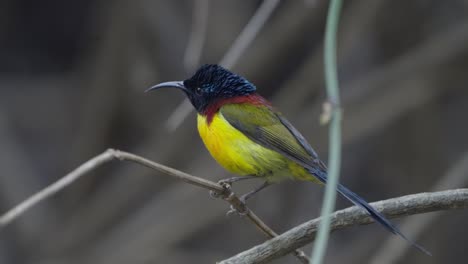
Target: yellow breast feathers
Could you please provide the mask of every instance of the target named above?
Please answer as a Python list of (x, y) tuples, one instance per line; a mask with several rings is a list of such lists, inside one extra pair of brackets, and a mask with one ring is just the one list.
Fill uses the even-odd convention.
[[(271, 174), (288, 169), (289, 162), (281, 155), (254, 142), (248, 138), (242, 133), (229, 124), (224, 118), (221, 113), (216, 113), (209, 125), (206, 121), (206, 117), (198, 114), (198, 129), (201, 137), (205, 145), (215, 160), (228, 171), (235, 174), (242, 175), (275, 176)], [(288, 175), (283, 175), (283, 177), (288, 177)]]

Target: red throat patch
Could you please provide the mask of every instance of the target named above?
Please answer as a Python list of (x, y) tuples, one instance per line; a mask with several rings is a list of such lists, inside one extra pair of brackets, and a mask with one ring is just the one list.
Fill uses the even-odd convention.
[(202, 114), (206, 116), (207, 124), (209, 125), (212, 121), (214, 116), (219, 110), (223, 105), (230, 104), (240, 104), (245, 103), (255, 105), (260, 105), (258, 106), (264, 105), (271, 106), (271, 103), (261, 96), (255, 93), (256, 94), (252, 94), (248, 95), (229, 98), (223, 99), (218, 100), (211, 104), (204, 110)]

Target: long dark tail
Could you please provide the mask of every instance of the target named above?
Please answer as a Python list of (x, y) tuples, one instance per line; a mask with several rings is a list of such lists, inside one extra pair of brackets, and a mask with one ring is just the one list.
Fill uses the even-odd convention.
[[(398, 235), (420, 251), (430, 256), (433, 256), (430, 252), (423, 247), (419, 245), (405, 236), (396, 226), (387, 219), (381, 213), (376, 210), (362, 198), (344, 186), (338, 183), (337, 190), (338, 192), (354, 204), (366, 210), (367, 212), (375, 221), (379, 223), (389, 231), (393, 234)], [(327, 183), (327, 173), (319, 169), (309, 170), (309, 172), (312, 174), (320, 181), (325, 184)]]

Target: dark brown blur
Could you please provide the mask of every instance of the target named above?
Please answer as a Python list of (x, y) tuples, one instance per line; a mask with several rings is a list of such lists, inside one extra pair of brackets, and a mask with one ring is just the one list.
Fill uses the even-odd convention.
[[(142, 93), (148, 87), (159, 82), (186, 79), (194, 70), (184, 66), (184, 54), (190, 35), (195, 1), (150, 0), (118, 1), (0, 0), (0, 214), (109, 147), (131, 152), (189, 173), (215, 181), (231, 176), (222, 170), (209, 155), (198, 136), (193, 111), (174, 132), (167, 129), (167, 121), (185, 97), (181, 92), (168, 89), (149, 94)], [(343, 154), (341, 182), (371, 202), (407, 194), (468, 186), (468, 172), (448, 173), (459, 166), (468, 151), (468, 1), (413, 0), (404, 1), (361, 0), (345, 2), (340, 23), (338, 59), (341, 95), (344, 109)], [(207, 191), (133, 164), (112, 162), (83, 178), (25, 214), (13, 224), (0, 231), (0, 263), (41, 264), (212, 263), (225, 259), (266, 240), (263, 234), (244, 218), (227, 215), (228, 203), (210, 197)], [(323, 69), (323, 38), (328, 1), (282, 1), (231, 70), (247, 77), (305, 136), (323, 159), (327, 159), (327, 127), (318, 125), (325, 96)], [(310, 183), (284, 182), (263, 191), (248, 204), (267, 224), (280, 233), (319, 215), (323, 189)], [(434, 254), (430, 258), (411, 248), (396, 259), (394, 263), (466, 263), (468, 211), (450, 211), (429, 215), (432, 220), (415, 239)], [(199, 64), (218, 63), (263, 1), (219, 1), (209, 0), (208, 27)], [(325, 263), (369, 263), (380, 254), (384, 243), (391, 235), (380, 226), (370, 225), (333, 232)], [(245, 192), (261, 182), (252, 181), (235, 185), (236, 192)], [(287, 256), (272, 263), (299, 263), (293, 256)], [(424, 215), (395, 220), (399, 225), (411, 218), (424, 220)], [(351, 206), (345, 199), (339, 198), (337, 208)], [(383, 249), (383, 254), (395, 254), (389, 249)], [(310, 245), (303, 250), (309, 255)]]

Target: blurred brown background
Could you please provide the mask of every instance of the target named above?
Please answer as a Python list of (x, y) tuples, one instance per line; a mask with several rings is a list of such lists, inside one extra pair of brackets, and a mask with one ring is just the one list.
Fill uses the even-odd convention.
[[(110, 147), (126, 150), (187, 172), (214, 180), (229, 176), (211, 158), (198, 138), (194, 112), (174, 131), (167, 130), (167, 120), (183, 99), (183, 93), (165, 89), (153, 94), (143, 94), (146, 88), (158, 82), (185, 79), (193, 72), (183, 62), (196, 7), (201, 1), (140, 0), (134, 1), (115, 1), (1, 0), (0, 9), (0, 212), (4, 212), (33, 193), (61, 177), (86, 160)], [(362, 0), (345, 2), (339, 33), (339, 67), (344, 114), (344, 142), (342, 182), (368, 200), (373, 201), (412, 193), (467, 186), (468, 173), (446, 174), (450, 170), (462, 164), (467, 147), (468, 121), (468, 2), (463, 0), (444, 1), (434, 0), (393, 1)], [(266, 238), (246, 220), (235, 216), (226, 217), (227, 203), (209, 197), (208, 192), (133, 164), (114, 162), (87, 176), (27, 213), (12, 225), (0, 232), (0, 263), (100, 263), (214, 263), (263, 242)], [(321, 105), (325, 99), (322, 62), (323, 34), (328, 1), (282, 1), (232, 69), (255, 83), (261, 93), (270, 99), (311, 142), (323, 159), (327, 158), (327, 127), (318, 126)], [(279, 233), (319, 215), (323, 189), (312, 184), (299, 182), (283, 182), (264, 191), (250, 202), (252, 209)], [(416, 240), (433, 252), (432, 259), (411, 249), (393, 262), (398, 263), (466, 263), (468, 211), (449, 211), (438, 215)], [(209, 1), (206, 37), (199, 63), (218, 63), (263, 1)], [(372, 225), (335, 232), (332, 237), (325, 263), (371, 263), (390, 234), (378, 226)], [(240, 183), (236, 189), (243, 192), (258, 182)], [(274, 263), (299, 263), (291, 255)], [(342, 208), (351, 205), (340, 198), (337, 207)], [(394, 251), (383, 249), (389, 255)]]

